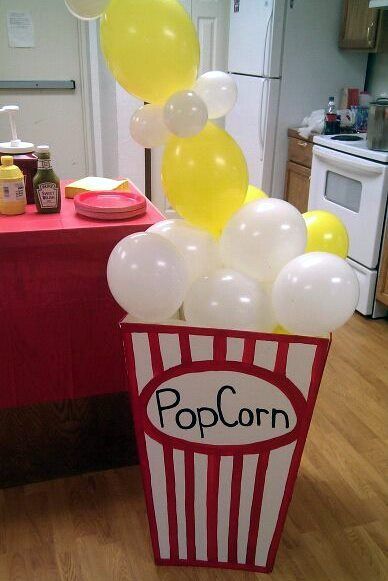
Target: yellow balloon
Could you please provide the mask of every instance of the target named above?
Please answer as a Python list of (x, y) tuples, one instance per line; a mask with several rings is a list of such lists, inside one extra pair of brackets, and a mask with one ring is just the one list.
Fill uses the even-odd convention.
[(274, 334), (284, 334), (289, 335), (290, 333), (285, 328), (280, 325), (277, 325), (273, 331)]
[(218, 236), (222, 228), (232, 215), (243, 203), (247, 188), (248, 180), (246, 161), (240, 148), (229, 134), (215, 124), (208, 122), (204, 129), (198, 134), (190, 138), (180, 138), (172, 135), (168, 140), (164, 153), (162, 163), (162, 180), (165, 194), (173, 208), (184, 218), (191, 223), (208, 231)]
[(348, 255), (349, 241), (346, 228), (340, 219), (336, 215), (326, 211), (314, 210), (303, 214), (306, 223), (307, 231), (307, 241), (306, 252), (311, 252), (318, 251), (332, 253), (344, 258)]
[(267, 194), (266, 194), (260, 189), (250, 184), (248, 187), (245, 198), (243, 204), (244, 205), (256, 200), (269, 198)]
[(176, 91), (189, 88), (195, 83), (199, 61), (199, 42), (193, 23), (180, 3), (176, 0), (111, 0), (102, 16), (100, 31), (101, 47), (111, 72), (122, 87), (143, 101), (155, 103), (164, 101)]

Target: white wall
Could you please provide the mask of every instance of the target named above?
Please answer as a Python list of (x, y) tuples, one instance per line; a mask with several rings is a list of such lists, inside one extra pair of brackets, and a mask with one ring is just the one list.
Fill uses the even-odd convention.
[(107, 177), (116, 178), (118, 175), (118, 160), (117, 119), (116, 88), (116, 84), (111, 74), (106, 67), (104, 58), (101, 52), (98, 52), (99, 88), (100, 92), (99, 97), (100, 110), (102, 162), (102, 176)]
[(338, 104), (342, 87), (358, 87), (363, 91), (366, 71), (367, 53), (338, 49), (338, 39), (342, 13), (342, 0), (294, 0), (294, 7), (291, 9), (287, 1), (286, 29), (283, 51), (283, 65), (277, 137), (274, 164), (272, 196), (283, 197), (285, 173), (287, 157), (287, 127), (299, 127), (303, 118), (315, 110), (323, 108), (327, 105), (328, 97), (334, 95)]
[(370, 61), (368, 65), (369, 69), (369, 73), (368, 90), (373, 97), (375, 98), (384, 93), (388, 94), (388, 52), (380, 53), (370, 55)]
[(382, 10), (381, 15), (380, 46), (381, 52), (369, 55), (368, 66), (367, 85), (367, 89), (375, 99), (383, 93), (388, 94), (388, 10)]
[[(87, 102), (87, 81), (85, 77), (86, 59), (84, 52), (85, 38), (85, 25), (70, 14), (62, 0), (0, 0), (0, 79), (5, 80), (75, 80), (75, 90), (0, 90), (0, 105), (17, 105), (21, 107), (17, 123), (19, 138), (37, 144), (47, 144), (51, 146), (54, 168), (61, 178), (80, 178), (93, 169), (93, 159), (88, 149), (91, 127)], [(9, 47), (6, 23), (7, 11), (27, 12), (31, 13), (34, 30), (34, 46), (30, 48), (15, 48)], [(5, 115), (0, 115), (0, 142), (9, 141), (10, 133)]]
[(132, 138), (129, 130), (130, 120), (133, 114), (143, 103), (128, 93), (116, 83), (117, 122), (118, 158), (118, 171), (117, 175), (120, 177), (127, 177), (143, 192), (145, 192), (145, 152), (144, 148), (135, 142)]

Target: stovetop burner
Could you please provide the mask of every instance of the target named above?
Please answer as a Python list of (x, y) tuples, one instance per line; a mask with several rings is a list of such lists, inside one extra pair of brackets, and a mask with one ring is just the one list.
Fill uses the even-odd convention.
[(363, 138), (357, 135), (351, 134), (338, 134), (340, 135), (335, 135), (331, 137), (332, 140), (341, 141), (352, 142), (359, 141), (363, 140)]

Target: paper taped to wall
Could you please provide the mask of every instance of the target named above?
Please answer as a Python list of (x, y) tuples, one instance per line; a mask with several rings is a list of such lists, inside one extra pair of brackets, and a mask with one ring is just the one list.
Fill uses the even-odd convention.
[(35, 46), (34, 39), (34, 31), (32, 17), (30, 12), (23, 12), (9, 11), (7, 14), (7, 26), (9, 47), (14, 48), (30, 48)]

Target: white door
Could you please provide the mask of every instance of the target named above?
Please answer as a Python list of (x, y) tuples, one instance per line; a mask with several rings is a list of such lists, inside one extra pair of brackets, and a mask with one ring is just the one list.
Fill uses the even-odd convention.
[[(190, 11), (193, 21), (197, 29), (200, 43), (201, 57), (199, 75), (209, 70), (227, 70), (228, 35), (229, 25), (229, 0), (180, 0), (188, 12)], [(177, 217), (175, 211), (170, 207), (164, 195), (161, 180), (161, 164), (163, 152), (163, 148), (157, 148), (152, 150), (151, 164), (152, 200), (155, 205), (169, 218)]]
[[(0, 19), (2, 30), (0, 37), (0, 62), (1, 80), (57, 80), (75, 80), (75, 90), (64, 89), (54, 90), (1, 90), (0, 95), (0, 105), (19, 105), (21, 109), (17, 122), (19, 138), (36, 144), (50, 144), (52, 151), (54, 168), (61, 178), (79, 178), (93, 172), (93, 156), (91, 152), (91, 140), (92, 128), (89, 119), (90, 106), (88, 100), (88, 71), (82, 68), (86, 65), (86, 26), (70, 14), (66, 8), (63, 0), (0, 0)], [(30, 48), (10, 47), (6, 27), (7, 15), (9, 11), (18, 12), (27, 12), (31, 14), (34, 32), (34, 46)], [(3, 114), (0, 118), (0, 142), (11, 139), (7, 120)]]
[(227, 70), (228, 39), (229, 35), (229, 0), (192, 0), (191, 16), (198, 33), (201, 51), (201, 56), (199, 74), (200, 75), (210, 70)]

